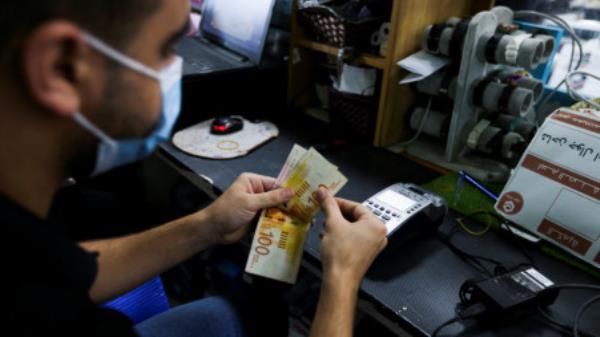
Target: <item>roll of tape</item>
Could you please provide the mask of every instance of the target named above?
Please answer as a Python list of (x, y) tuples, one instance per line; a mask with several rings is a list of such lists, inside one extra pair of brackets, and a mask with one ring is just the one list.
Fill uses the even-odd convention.
[(517, 60), (517, 65), (527, 69), (531, 69), (537, 67), (541, 62), (543, 58), (544, 50), (544, 44), (541, 40), (532, 38), (526, 38), (520, 45)]
[(496, 142), (492, 141), (502, 136), (502, 129), (489, 125), (480, 133), (477, 145), (475, 149), (476, 149), (484, 153), (491, 154), (494, 152), (494, 148), (489, 146)]
[(510, 132), (514, 132), (519, 133), (522, 137), (527, 138), (531, 136), (535, 131), (536, 125), (522, 118), (504, 114), (501, 114), (496, 121), (501, 128)]
[(379, 32), (380, 42), (380, 53), (382, 56), (387, 54), (387, 50), (388, 46), (389, 38), (391, 31), (391, 26), (389, 22), (387, 22), (381, 25)]
[[(429, 25), (425, 30), (422, 37), (421, 42), (421, 48), (427, 52), (434, 54), (437, 54), (439, 51), (439, 36), (438, 36), (434, 38), (432, 37), (432, 33), (434, 29), (434, 25)], [(441, 36), (441, 32), (440, 30), (440, 34)]]
[(506, 70), (498, 73), (496, 77), (504, 83), (520, 87), (531, 90), (533, 93), (535, 102), (538, 102), (542, 95), (544, 90), (544, 84), (541, 80), (531, 77), (526, 73), (522, 73), (511, 71), (506, 71)]
[(379, 33), (379, 34), (381, 41), (382, 44), (387, 43), (388, 40), (391, 32), (391, 26), (389, 22), (384, 22), (380, 28)]
[(512, 40), (507, 46), (505, 52), (505, 60), (508, 65), (517, 65), (517, 60), (519, 56), (521, 44), (532, 35), (528, 34), (520, 34), (516, 36), (511, 36)]
[(523, 88), (531, 90), (533, 92), (533, 96), (534, 100), (536, 103), (541, 99), (544, 89), (544, 83), (541, 81), (534, 78), (528, 77), (522, 77), (516, 81), (516, 85)]
[[(520, 87), (516, 87), (509, 91), (510, 95), (511, 96), (503, 97), (507, 92), (504, 90), (509, 87), (504, 84), (494, 82), (490, 82), (485, 88), (483, 92), (482, 103), (483, 107), (490, 111), (500, 111), (504, 110), (511, 115), (516, 116), (526, 116), (534, 102), (533, 93), (531, 90)], [(507, 102), (500, 102), (505, 98)], [(506, 104), (506, 106), (499, 106)]]
[(530, 34), (510, 35), (511, 41), (505, 45), (504, 56), (507, 65), (517, 66), (522, 67), (527, 69), (531, 69), (536, 67), (543, 62), (545, 53), (546, 42), (551, 43), (538, 38), (532, 38)]
[(382, 42), (381, 38), (380, 31), (376, 31), (372, 34), (371, 39), (371, 45), (375, 47), (377, 47), (381, 46)]
[(508, 102), (507, 110), (511, 115), (517, 116), (526, 117), (534, 103), (534, 96), (532, 91), (521, 87), (518, 87), (513, 90)]
[(387, 43), (389, 38), (390, 33), (390, 29), (391, 27), (389, 22), (386, 22), (381, 25), (380, 29), (374, 32), (371, 37), (371, 45), (375, 47), (387, 47)]
[(449, 124), (450, 115), (437, 111), (430, 111), (428, 115), (427, 121), (423, 125), (423, 119), (426, 113), (426, 109), (421, 107), (417, 107), (411, 116), (410, 123), (411, 130), (418, 131), (421, 126), (423, 126), (422, 133), (440, 139), (444, 137), (447, 133)]
[(457, 77), (449, 74), (445, 72), (440, 72), (438, 71), (432, 75), (416, 83), (416, 87), (419, 92), (438, 97), (443, 96), (453, 99), (456, 93)]
[(439, 47), (439, 51), (442, 55), (449, 56), (451, 47), (452, 37), (454, 34), (455, 28), (453, 27), (446, 27), (442, 32), (440, 39)]
[(490, 121), (483, 119), (473, 128), (473, 130), (469, 133), (467, 141), (467, 146), (471, 149), (477, 149), (480, 142), (480, 139), (483, 133), (487, 130), (491, 123)]
[(509, 160), (513, 160), (518, 154), (513, 150), (514, 146), (525, 142), (525, 139), (519, 134), (514, 132), (510, 132), (504, 136), (502, 143), (501, 153), (502, 157)]
[(511, 48), (513, 43), (513, 39), (508, 35), (504, 35), (502, 36), (501, 36), (496, 49), (495, 56), (496, 63), (501, 64), (508, 64), (508, 62), (506, 58), (506, 53), (507, 49)]
[(554, 51), (555, 47), (555, 39), (553, 36), (547, 35), (541, 34), (543, 35), (537, 35), (533, 38), (540, 40), (544, 47), (544, 51), (542, 57), (543, 58), (539, 61), (542, 63), (546, 63), (549, 59)]

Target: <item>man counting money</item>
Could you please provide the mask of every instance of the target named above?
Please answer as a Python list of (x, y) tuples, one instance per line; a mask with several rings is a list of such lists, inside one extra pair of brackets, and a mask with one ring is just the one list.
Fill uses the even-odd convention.
[[(252, 221), (259, 210), (283, 204), (293, 198), (290, 190), (274, 189), (275, 179), (245, 173), (218, 199), (207, 208), (145, 232), (116, 239), (78, 243), (71, 240), (64, 226), (46, 220), (53, 196), (65, 178), (96, 175), (147, 156), (161, 140), (168, 139), (180, 108), (182, 60), (174, 54), (175, 42), (188, 30), (189, 0), (20, 0), (3, 2), (0, 12), (0, 194), (0, 219), (2, 227), (3, 304), (9, 314), (2, 315), (4, 331), (13, 336), (242, 336), (244, 331), (234, 308), (226, 300), (215, 298), (202, 300), (178, 307), (134, 326), (125, 316), (97, 305), (126, 292), (211, 246), (236, 242), (246, 234)], [(387, 243), (385, 226), (358, 204), (332, 197), (327, 189), (319, 189), (317, 198), (326, 215), (326, 227), (322, 241), (323, 282), (320, 301), (310, 336), (351, 336), (355, 306), (360, 282), (371, 263)]]

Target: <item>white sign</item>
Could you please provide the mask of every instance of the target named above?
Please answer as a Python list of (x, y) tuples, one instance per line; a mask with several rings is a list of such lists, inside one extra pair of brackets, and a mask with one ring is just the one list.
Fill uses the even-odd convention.
[(553, 113), (540, 129), (524, 155), (496, 204), (496, 209), (508, 219), (526, 228), (600, 269), (600, 118), (584, 113), (562, 109)]

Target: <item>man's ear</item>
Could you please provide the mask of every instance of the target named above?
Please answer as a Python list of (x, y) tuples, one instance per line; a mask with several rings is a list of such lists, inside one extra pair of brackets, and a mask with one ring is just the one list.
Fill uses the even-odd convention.
[(29, 34), (24, 43), (21, 56), (21, 66), (25, 84), (35, 102), (49, 111), (63, 117), (71, 117), (73, 113), (80, 111), (81, 105), (82, 79), (89, 75), (91, 66), (89, 62), (90, 50), (82, 39), (81, 29), (72, 23), (65, 21), (52, 21), (39, 27)]

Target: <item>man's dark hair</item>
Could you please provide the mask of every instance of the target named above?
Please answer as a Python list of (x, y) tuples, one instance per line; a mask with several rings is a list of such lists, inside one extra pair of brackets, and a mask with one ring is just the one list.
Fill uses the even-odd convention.
[(63, 19), (75, 22), (96, 35), (106, 40), (117, 47), (125, 46), (129, 38), (133, 36), (145, 17), (157, 10), (163, 0), (11, 0), (3, 2), (0, 6), (0, 64), (11, 65), (15, 62), (18, 52), (25, 37), (36, 28), (46, 22), (57, 19)]

